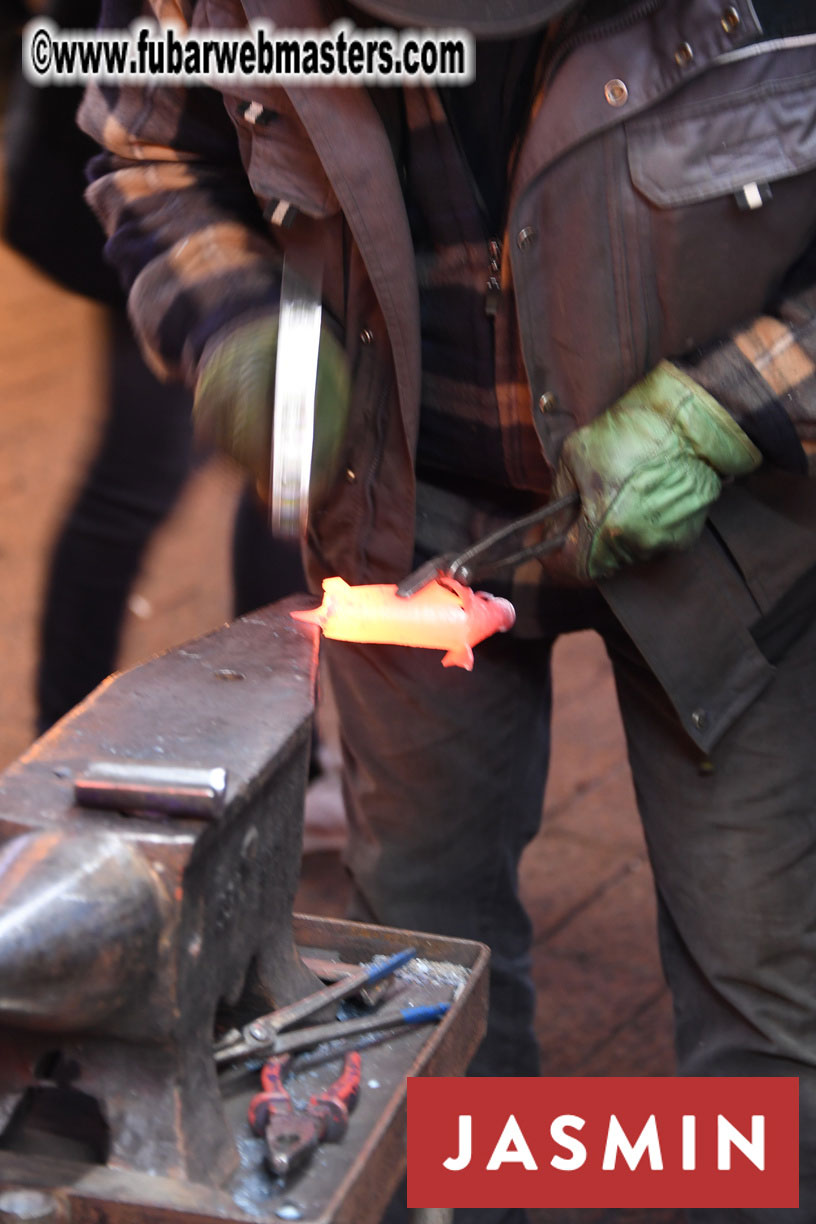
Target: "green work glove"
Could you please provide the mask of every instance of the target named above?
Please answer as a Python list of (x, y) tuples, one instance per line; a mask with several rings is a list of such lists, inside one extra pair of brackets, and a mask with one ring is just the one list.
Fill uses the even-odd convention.
[(761, 464), (761, 454), (732, 418), (698, 383), (667, 362), (662, 362), (602, 415), (566, 438), (556, 476), (555, 495), (559, 497), (578, 490), (582, 509), (554, 566), (581, 580), (606, 578), (626, 564), (645, 561), (661, 552), (690, 548), (702, 531), (709, 506), (719, 497), (723, 477), (746, 476)]
[[(193, 416), (197, 433), (230, 455), (254, 477), (261, 497), (267, 497), (269, 485), (278, 325), (278, 315), (268, 315), (243, 324), (214, 347), (201, 368), (195, 390)], [(310, 496), (313, 505), (321, 504), (335, 480), (342, 459), (347, 426), (350, 395), (350, 383), (345, 353), (338, 341), (324, 323), (321, 333), (316, 384), (315, 429)]]

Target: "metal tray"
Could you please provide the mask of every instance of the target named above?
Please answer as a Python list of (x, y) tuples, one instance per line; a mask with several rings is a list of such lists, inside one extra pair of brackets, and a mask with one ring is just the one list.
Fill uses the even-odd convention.
[[(295, 915), (295, 940), (304, 954), (349, 962), (363, 961), (415, 945), (418, 958), (396, 974), (395, 987), (404, 1006), (452, 999), (450, 1010), (438, 1024), (367, 1039), (364, 1047), (360, 1098), (341, 1144), (323, 1144), (308, 1165), (284, 1184), (271, 1177), (263, 1165), (263, 1141), (252, 1136), (245, 1118), (250, 1097), (258, 1090), (257, 1073), (227, 1072), (222, 1081), (222, 1097), (240, 1158), (240, 1168), (223, 1189), (103, 1166), (0, 1150), (0, 1220), (42, 1224), (190, 1224), (223, 1221), (244, 1224), (293, 1220), (311, 1224), (376, 1224), (405, 1171), (406, 1077), (462, 1075), (483, 1034), (486, 1014), (488, 950), (482, 944), (348, 922)], [(287, 1084), (295, 1100), (307, 1095), (336, 1076), (341, 1052), (332, 1048), (325, 1054), (301, 1056)], [(9, 1214), (17, 1190), (33, 1191), (23, 1212)]]

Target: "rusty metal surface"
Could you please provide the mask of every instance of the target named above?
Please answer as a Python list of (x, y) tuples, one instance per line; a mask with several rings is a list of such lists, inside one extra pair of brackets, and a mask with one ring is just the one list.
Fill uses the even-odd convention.
[[(265, 1009), (292, 1001), (320, 985), (295, 954), (290, 913), (297, 882), (317, 651), (315, 634), (290, 618), (296, 599), (264, 610), (108, 681), (0, 777), (0, 1125), (6, 1147), (34, 1108), (52, 1111), (66, 1092), (97, 1112), (95, 1145), (103, 1145), (111, 1166), (220, 1185), (239, 1164), (222, 1105), (210, 1050), (216, 1009), (252, 997)], [(202, 767), (229, 765), (225, 812), (214, 822), (81, 809), (74, 804), (73, 781), (93, 761), (104, 760)]]
[(0, 1013), (4, 1023), (60, 1032), (97, 1023), (134, 1002), (148, 986), (157, 957), (162, 925), (162, 908), (153, 872), (138, 850), (109, 833), (69, 835), (53, 828), (13, 837), (0, 848)]
[[(254, 1222), (296, 1219), (309, 1224), (376, 1224), (405, 1167), (405, 1082), (407, 1075), (461, 1075), (482, 1036), (487, 1005), (487, 950), (481, 945), (431, 936), (295, 915), (294, 928), (299, 947), (313, 956), (354, 963), (416, 944), (421, 961), (397, 971), (392, 995), (407, 1006), (457, 994), (451, 1009), (436, 1027), (411, 1030), (364, 1045), (361, 1094), (342, 1144), (322, 1146), (309, 1166), (284, 1185), (272, 1178), (263, 1166), (263, 1141), (252, 1137), (246, 1119), (247, 1103), (257, 1089), (257, 1075), (226, 1073), (221, 1089), (232, 1134), (241, 1158), (241, 1166), (223, 1188), (106, 1167), (0, 1152), (0, 1188), (25, 1187), (54, 1192), (64, 1224), (213, 1224), (218, 1221)], [(332, 1061), (313, 1059), (287, 1083), (294, 1094), (307, 1095), (336, 1076), (341, 1050)]]
[[(375, 1224), (400, 1176), (405, 1162), (405, 1080), (411, 1074), (461, 1074), (480, 1038), (486, 1012), (486, 950), (476, 944), (291, 915), (298, 875), (317, 653), (316, 631), (292, 621), (288, 600), (109, 680), (0, 777), (0, 1188), (4, 1224), (30, 1209), (57, 1224), (181, 1224), (297, 1218), (319, 1224)], [(230, 1069), (219, 1077), (212, 1052), (216, 1026), (228, 1028), (309, 994), (321, 984), (301, 959), (294, 940), (315, 957), (352, 964), (417, 946), (421, 959), (394, 974), (385, 1002), (409, 1006), (457, 998), (439, 1025), (367, 1037), (361, 1095), (342, 1143), (324, 1146), (284, 1187), (268, 1173), (245, 1114), (258, 1082)], [(74, 803), (74, 781), (93, 760), (202, 769), (227, 768), (228, 782), (223, 813), (214, 819), (88, 809)], [(308, 1095), (332, 1081), (338, 1066), (313, 1060), (295, 1070), (292, 1088)]]

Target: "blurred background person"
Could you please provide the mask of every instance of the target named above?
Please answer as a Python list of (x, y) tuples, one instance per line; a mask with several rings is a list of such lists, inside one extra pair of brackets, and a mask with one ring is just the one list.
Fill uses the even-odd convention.
[[(16, 4), (4, 14), (3, 53), (6, 67), (13, 75), (7, 111), (4, 237), (8, 244), (64, 288), (104, 304), (104, 415), (98, 441), (77, 493), (62, 522), (52, 550), (45, 583), (36, 678), (36, 731), (41, 734), (67, 713), (115, 669), (128, 602), (150, 540), (174, 508), (195, 464), (203, 457), (193, 444), (190, 394), (185, 387), (160, 382), (144, 362), (132, 334), (118, 280), (103, 256), (104, 233), (84, 200), (85, 166), (97, 146), (76, 127), (75, 116), (82, 91), (80, 87), (37, 87), (19, 77), (19, 31), (26, 17), (44, 12), (63, 28), (94, 29), (98, 18), (99, 0), (50, 0), (45, 6)], [(307, 588), (298, 545), (274, 538), (268, 529), (265, 510), (248, 485), (240, 498), (234, 523), (232, 555), (233, 613), (238, 616)], [(345, 840), (345, 827), (337, 762), (314, 741), (307, 806), (305, 849), (339, 849)]]

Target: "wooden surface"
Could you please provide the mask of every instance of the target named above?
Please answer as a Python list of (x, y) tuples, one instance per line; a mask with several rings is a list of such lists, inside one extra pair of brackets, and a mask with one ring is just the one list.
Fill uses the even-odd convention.
[[(538, 1031), (545, 1073), (560, 1075), (671, 1075), (670, 1007), (660, 972), (654, 932), (654, 898), (628, 772), (609, 668), (597, 637), (580, 633), (558, 644), (555, 673), (556, 705), (552, 771), (542, 829), (525, 858), (522, 887), (536, 925), (534, 971), (539, 1003)], [(0, 644), (3, 683), (0, 687), (0, 767), (26, 748), (32, 737), (32, 687), (40, 594), (49, 546), (67, 498), (79, 479), (99, 420), (99, 318), (95, 307), (51, 287), (10, 252), (0, 247)], [(222, 624), (229, 612), (227, 550), (238, 477), (226, 464), (213, 461), (195, 475), (174, 518), (155, 541), (134, 594), (123, 646), (124, 665)], [(325, 854), (307, 857), (297, 907), (304, 912), (341, 915), (347, 884), (337, 855)], [(638, 1220), (661, 1224), (677, 1217), (661, 1212), (546, 1211), (533, 1212), (535, 1224), (612, 1224)]]

